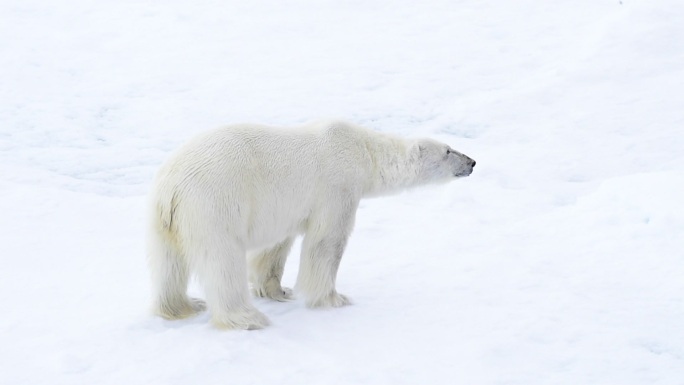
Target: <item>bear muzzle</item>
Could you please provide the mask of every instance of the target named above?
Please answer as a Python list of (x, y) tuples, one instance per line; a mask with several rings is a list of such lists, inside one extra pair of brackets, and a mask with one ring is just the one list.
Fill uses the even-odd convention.
[(467, 158), (466, 165), (465, 169), (461, 171), (454, 174), (455, 177), (465, 177), (471, 175), (476, 164), (476, 161), (470, 158)]

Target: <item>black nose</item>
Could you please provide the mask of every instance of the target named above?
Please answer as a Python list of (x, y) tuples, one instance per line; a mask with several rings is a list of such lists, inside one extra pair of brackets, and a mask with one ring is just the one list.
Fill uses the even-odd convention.
[(476, 161), (474, 160), (472, 160), (471, 167), (474, 167), (476, 165)]

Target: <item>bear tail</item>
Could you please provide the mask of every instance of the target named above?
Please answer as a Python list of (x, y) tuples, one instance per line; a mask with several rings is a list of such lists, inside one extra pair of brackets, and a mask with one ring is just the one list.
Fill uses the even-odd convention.
[(158, 231), (167, 232), (171, 230), (174, 223), (175, 211), (178, 204), (176, 195), (175, 193), (169, 194), (165, 194), (158, 192), (154, 198), (151, 207), (152, 211), (151, 216), (152, 227), (156, 227)]
[(158, 189), (153, 193), (149, 206), (148, 229), (148, 245), (165, 245), (161, 248), (168, 248), (168, 252), (179, 253), (180, 242), (177, 238), (177, 226), (176, 209), (178, 205), (178, 200), (175, 192), (170, 193), (165, 193), (164, 189)]

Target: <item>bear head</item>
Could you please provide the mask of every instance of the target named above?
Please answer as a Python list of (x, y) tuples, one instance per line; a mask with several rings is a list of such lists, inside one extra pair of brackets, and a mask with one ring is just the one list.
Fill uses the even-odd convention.
[(473, 159), (453, 149), (448, 145), (432, 139), (422, 139), (417, 142), (419, 165), (419, 174), (422, 179), (427, 182), (445, 182), (455, 178), (465, 177), (471, 174), (476, 163)]

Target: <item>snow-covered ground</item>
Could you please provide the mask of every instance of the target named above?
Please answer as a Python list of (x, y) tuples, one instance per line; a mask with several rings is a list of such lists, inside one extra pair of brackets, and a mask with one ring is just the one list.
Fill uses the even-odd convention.
[[(358, 1), (87, 1), (1, 0), (0, 5), (0, 277), (0, 383), (4, 385), (61, 384), (541, 384), (684, 384), (684, 51), (684, 7), (680, 0)], [(300, 300), (286, 303), (254, 300), (274, 325), (261, 331), (218, 331), (209, 326), (207, 313), (178, 323), (165, 321), (148, 315), (149, 288), (144, 251), (145, 197), (156, 169), (172, 150), (196, 133), (225, 124), (241, 122), (293, 125), (324, 117), (339, 117), (383, 131), (436, 137), (478, 160), (473, 176), (442, 186), (364, 202), (338, 277), (338, 289), (354, 299), (355, 306), (329, 310), (308, 310)], [(296, 248), (286, 269), (285, 284), (293, 285), (298, 257)]]

